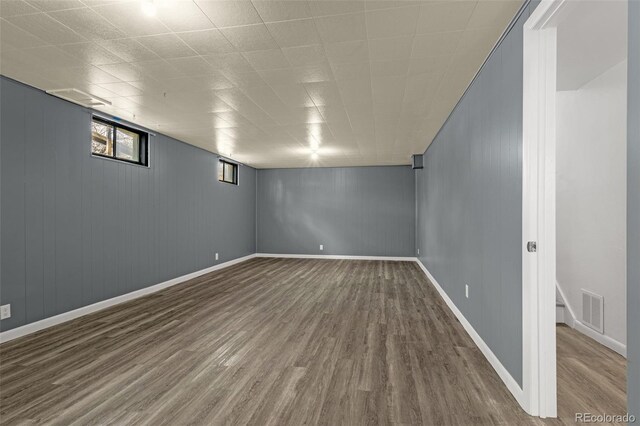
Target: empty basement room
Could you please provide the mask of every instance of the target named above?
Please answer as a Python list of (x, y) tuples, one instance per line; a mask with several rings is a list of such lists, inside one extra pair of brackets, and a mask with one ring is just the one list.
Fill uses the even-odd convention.
[(505, 425), (640, 424), (640, 0), (0, 0), (0, 425), (317, 425)]

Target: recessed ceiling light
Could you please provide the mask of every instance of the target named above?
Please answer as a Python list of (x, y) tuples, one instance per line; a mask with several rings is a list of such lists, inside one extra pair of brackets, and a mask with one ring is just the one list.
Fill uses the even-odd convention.
[(313, 160), (317, 160), (319, 157), (319, 156), (317, 152), (313, 152), (311, 155), (311, 159)]
[(157, 9), (156, 5), (154, 4), (153, 0), (143, 0), (141, 4), (141, 9), (144, 14), (149, 17), (152, 17), (156, 15)]

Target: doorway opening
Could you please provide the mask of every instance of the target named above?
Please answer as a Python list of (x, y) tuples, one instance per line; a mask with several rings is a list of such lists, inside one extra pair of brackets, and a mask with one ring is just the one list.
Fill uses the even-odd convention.
[(546, 417), (559, 417), (575, 421), (578, 413), (625, 415), (626, 411), (626, 238), (627, 1), (574, 2), (551, 0), (542, 2), (524, 26), (523, 233), (524, 392), (530, 413)]

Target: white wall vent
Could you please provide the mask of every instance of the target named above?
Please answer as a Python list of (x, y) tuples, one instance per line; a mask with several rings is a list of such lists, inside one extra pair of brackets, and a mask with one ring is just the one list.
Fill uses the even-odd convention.
[(107, 100), (85, 92), (75, 88), (65, 88), (63, 89), (47, 90), (46, 93), (66, 100), (89, 108), (98, 106), (111, 105), (111, 102)]
[(604, 314), (603, 297), (583, 289), (582, 290), (582, 317), (581, 322), (587, 326), (603, 334), (604, 332)]

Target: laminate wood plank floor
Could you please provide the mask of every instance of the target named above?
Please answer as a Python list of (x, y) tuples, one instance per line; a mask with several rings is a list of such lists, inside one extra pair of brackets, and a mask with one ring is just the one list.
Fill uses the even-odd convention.
[[(383, 261), (255, 258), (155, 293), (7, 343), (0, 346), (0, 424), (26, 424), (90, 425), (94, 424), (187, 425), (249, 424), (258, 425), (399, 425), (544, 424), (526, 415), (415, 263)], [(618, 386), (619, 362), (612, 366), (603, 361), (603, 374)], [(559, 367), (560, 374), (584, 368), (568, 358)], [(568, 350), (582, 350), (580, 340), (573, 336)], [(546, 423), (572, 423), (568, 421), (554, 420)]]

